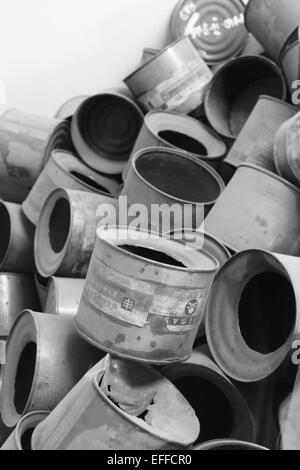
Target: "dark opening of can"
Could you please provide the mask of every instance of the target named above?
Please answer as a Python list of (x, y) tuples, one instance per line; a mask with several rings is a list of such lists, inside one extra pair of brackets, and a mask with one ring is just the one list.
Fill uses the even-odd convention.
[(208, 152), (206, 148), (202, 143), (191, 137), (185, 134), (184, 134), (170, 130), (166, 130), (159, 132), (158, 136), (173, 146), (191, 153), (201, 156), (207, 156)]
[(219, 196), (221, 192), (221, 188), (219, 183), (215, 176), (199, 163), (191, 159), (182, 157), (177, 155), (161, 151), (160, 152), (152, 151), (140, 156), (136, 161), (136, 168), (141, 177), (143, 178), (154, 187), (170, 196), (187, 202), (202, 203), (214, 202)]
[(70, 203), (65, 199), (59, 199), (55, 205), (50, 218), (49, 225), (49, 238), (51, 247), (54, 252), (58, 254), (62, 251), (68, 238), (70, 230), (71, 216)]
[(11, 224), (10, 217), (8, 211), (4, 205), (0, 203), (0, 228), (1, 226), (0, 235), (0, 266), (5, 262), (5, 258), (9, 247), (11, 235)]
[(22, 436), (21, 437), (21, 446), (23, 451), (31, 451), (32, 449), (31, 442), (33, 433), (35, 429), (36, 428), (31, 428), (27, 430), (26, 430)]
[(201, 425), (201, 432), (195, 445), (217, 439), (230, 437), (233, 430), (234, 420), (234, 416), (232, 408), (226, 396), (218, 386), (207, 378), (193, 375), (182, 377), (173, 381), (174, 384), (187, 400), (195, 411)]
[(184, 264), (163, 252), (159, 252), (151, 248), (140, 246), (126, 245), (122, 245), (119, 247), (128, 252), (146, 259), (164, 264), (176, 267), (187, 268)]
[(35, 371), (36, 362), (37, 346), (34, 342), (29, 342), (25, 347), (20, 357), (17, 368), (15, 383), (15, 387), (14, 402), (16, 410), (19, 414), (23, 414), (25, 408), (30, 394)]
[(294, 291), (289, 281), (283, 276), (279, 274), (271, 272), (256, 275), (247, 285), (242, 294), (239, 306), (239, 324), (241, 333), (248, 347), (255, 351), (266, 355), (274, 352), (284, 345), (289, 337), (294, 327), (296, 319), (296, 304)]
[(95, 189), (98, 191), (108, 194), (110, 194), (108, 190), (91, 178), (89, 176), (81, 174), (75, 171), (73, 171), (69, 173), (73, 176), (78, 180), (83, 183), (87, 185), (91, 188)]

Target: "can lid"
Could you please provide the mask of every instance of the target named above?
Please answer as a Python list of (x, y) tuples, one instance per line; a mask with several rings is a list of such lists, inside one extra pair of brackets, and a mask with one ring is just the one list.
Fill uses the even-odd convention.
[(210, 65), (214, 65), (236, 56), (242, 51), (246, 44), (249, 36), (244, 23), (244, 13), (245, 7), (241, 0), (181, 0), (173, 12), (170, 25), (172, 35), (174, 40), (184, 35), (189, 35), (195, 46), (202, 54), (205, 61)]

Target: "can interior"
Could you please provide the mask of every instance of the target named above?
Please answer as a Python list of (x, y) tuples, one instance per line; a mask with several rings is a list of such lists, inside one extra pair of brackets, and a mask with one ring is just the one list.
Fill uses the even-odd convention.
[(70, 230), (71, 216), (71, 210), (69, 201), (64, 198), (60, 198), (56, 203), (51, 214), (49, 221), (49, 239), (51, 247), (56, 254), (60, 253), (63, 249), (67, 241), (69, 234)]
[(181, 267), (182, 269), (188, 267), (182, 263), (169, 255), (161, 251), (158, 251), (154, 249), (143, 246), (125, 245), (120, 245), (120, 248), (128, 252), (136, 255), (150, 260), (171, 266)]
[(220, 196), (221, 190), (220, 184), (216, 177), (203, 166), (191, 159), (185, 158), (178, 155), (169, 153), (162, 151), (158, 152), (152, 151), (143, 154), (135, 160), (136, 170), (145, 181), (159, 190), (170, 196), (183, 201), (197, 203), (209, 203), (216, 200)]
[(96, 181), (89, 176), (87, 175), (85, 175), (76, 171), (71, 171), (70, 174), (76, 178), (78, 180), (88, 186), (92, 189), (96, 189), (96, 190), (107, 194), (111, 194), (108, 189), (101, 185)]
[(31, 341), (27, 343), (22, 352), (20, 356), (18, 361), (15, 381), (15, 386), (14, 403), (16, 411), (21, 415), (23, 414), (30, 395), (31, 390), (35, 372), (36, 361), (37, 355), (37, 344)]

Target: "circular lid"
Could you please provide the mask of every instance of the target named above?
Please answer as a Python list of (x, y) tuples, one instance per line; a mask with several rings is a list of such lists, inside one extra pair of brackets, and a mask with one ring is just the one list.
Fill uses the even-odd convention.
[(174, 40), (184, 35), (189, 35), (197, 49), (201, 51), (203, 57), (207, 63), (213, 65), (224, 61), (239, 54), (245, 46), (249, 36), (244, 24), (244, 13), (245, 7), (241, 0), (181, 0), (173, 12), (171, 20), (171, 33)]

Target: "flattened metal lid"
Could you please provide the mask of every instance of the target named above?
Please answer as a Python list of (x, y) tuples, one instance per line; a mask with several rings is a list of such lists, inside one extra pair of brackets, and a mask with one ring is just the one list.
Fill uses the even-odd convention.
[(245, 7), (241, 0), (181, 0), (173, 12), (170, 25), (172, 37), (175, 40), (184, 35), (189, 35), (197, 49), (200, 50), (203, 57), (206, 62), (211, 65), (217, 64), (237, 55), (242, 51), (246, 44), (249, 36), (244, 23), (244, 13)]

